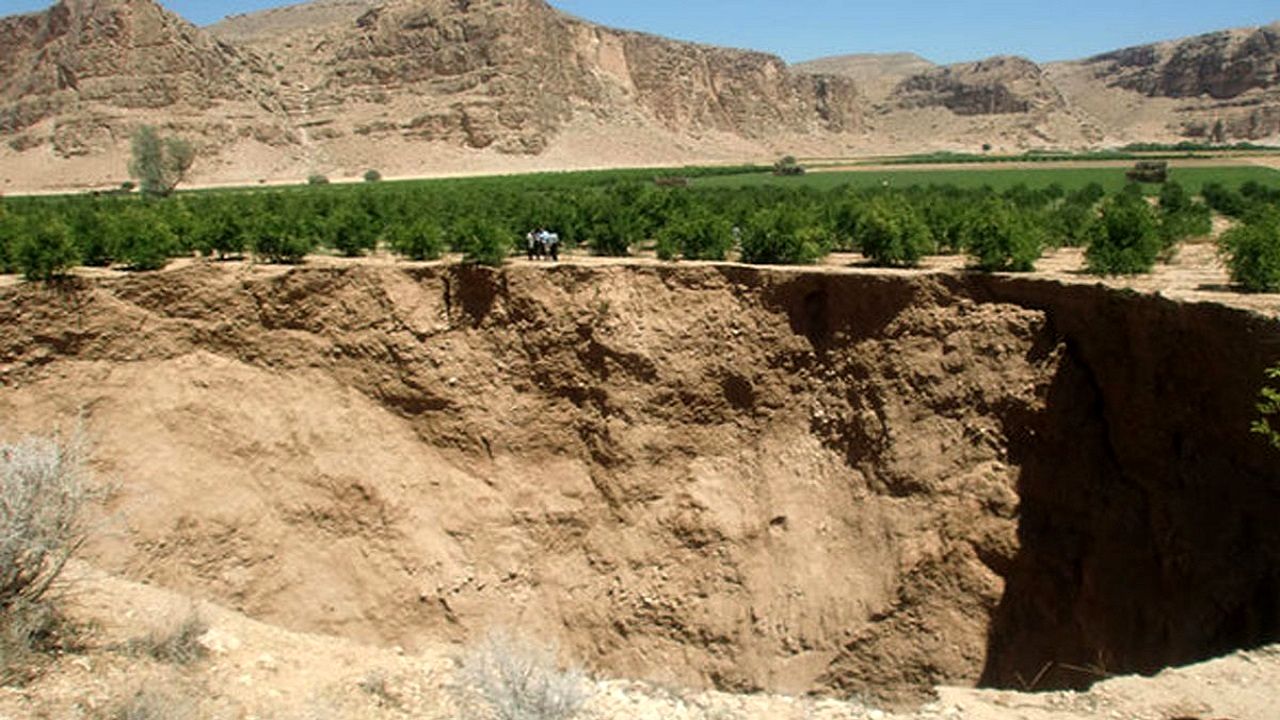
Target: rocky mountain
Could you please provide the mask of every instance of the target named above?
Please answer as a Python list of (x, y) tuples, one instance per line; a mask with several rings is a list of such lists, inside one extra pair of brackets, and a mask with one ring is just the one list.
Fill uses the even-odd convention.
[(330, 139), (354, 133), (362, 137), (439, 141), (508, 153), (539, 153), (579, 113), (610, 122), (651, 125), (676, 133), (721, 132), (748, 138), (762, 138), (779, 131), (839, 133), (859, 128), (859, 106), (853, 83), (839, 78), (791, 74), (780, 59), (766, 54), (682, 43), (644, 34), (612, 30), (574, 19), (539, 0), (404, 0), (379, 3), (350, 0), (274, 11), (260, 25), (254, 16), (230, 20), (212, 28), (215, 36), (242, 43), (278, 63), (291, 110)]
[(874, 54), (855, 54), (822, 58), (795, 64), (794, 69), (803, 72), (841, 76), (853, 80), (861, 93), (873, 104), (883, 101), (900, 82), (912, 76), (928, 72), (938, 66), (934, 63), (913, 53), (878, 53)]
[[(1128, 48), (1071, 63), (1064, 63), (1053, 71), (1062, 87), (1085, 97), (1073, 98), (1085, 106), (1104, 105), (1120, 97), (1131, 101), (1138, 97), (1166, 113), (1165, 131), (1181, 137), (1220, 140), (1263, 140), (1280, 135), (1280, 22), (1263, 27), (1215, 32), (1181, 40)], [(1098, 114), (1106, 114), (1106, 107), (1097, 107)]]
[(1023, 114), (1035, 111), (1064, 109), (1064, 99), (1045, 77), (1041, 68), (1031, 61), (1018, 57), (995, 57), (986, 60), (933, 69), (904, 79), (894, 91), (892, 99), (899, 107), (909, 108), (941, 106), (960, 116), (1010, 114)]
[(14, 150), (28, 150), (50, 144), (55, 154), (64, 157), (88, 154), (119, 141), (139, 118), (154, 117), (224, 142), (242, 132), (264, 142), (281, 142), (287, 137), (282, 109), (275, 100), (269, 73), (256, 58), (212, 37), (148, 0), (62, 0), (45, 12), (0, 19), (0, 133)]
[(144, 121), (193, 139), (201, 152), (198, 182), (293, 180), (313, 172), (356, 177), (368, 168), (404, 175), (765, 159), (784, 153), (832, 156), (931, 149), (1083, 147), (1137, 140), (1164, 141), (1201, 137), (1264, 140), (1280, 137), (1280, 26), (1222, 32), (1043, 66), (1018, 57), (1002, 57), (942, 67), (910, 54), (826, 58), (792, 67), (765, 53), (700, 45), (596, 25), (560, 12), (543, 0), (324, 0), (226, 19), (210, 28), (196, 28), (150, 0), (60, 0), (45, 11), (0, 20), (0, 188), (99, 186), (124, 179), (129, 134)]

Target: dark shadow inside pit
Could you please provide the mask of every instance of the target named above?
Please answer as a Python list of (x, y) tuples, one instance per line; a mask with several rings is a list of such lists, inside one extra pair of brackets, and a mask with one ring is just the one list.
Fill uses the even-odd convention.
[(1024, 690), (1082, 688), (1114, 674), (1150, 673), (1280, 641), (1280, 454), (1248, 432), (1265, 361), (1276, 356), (1274, 329), (1216, 317), (1224, 310), (1207, 306), (1172, 308), (1144, 298), (1126, 308), (1104, 307), (1086, 317), (1054, 317), (1066, 354), (1048, 394), (1045, 411), (1024, 420), (1024, 430), (1009, 443), (1020, 469), (1020, 550), (1007, 574), (1005, 594), (993, 615), (981, 685)]

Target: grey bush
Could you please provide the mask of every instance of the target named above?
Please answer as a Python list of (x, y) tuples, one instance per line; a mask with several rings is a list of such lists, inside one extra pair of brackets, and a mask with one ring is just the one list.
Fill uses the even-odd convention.
[(84, 440), (78, 435), (72, 439), (29, 437), (13, 444), (0, 444), (0, 612), (19, 602), (37, 603), (43, 599), (63, 570), (67, 561), (86, 539), (86, 528), (81, 510), (89, 498)]
[(458, 658), (458, 681), (455, 687), (455, 695), (463, 718), (481, 720), (566, 720), (579, 714), (588, 697), (588, 685), (583, 674), (575, 668), (561, 669), (557, 664), (554, 650), (502, 633), (494, 633)]
[(177, 665), (188, 665), (204, 658), (207, 654), (207, 649), (198, 641), (210, 629), (208, 624), (193, 606), (185, 614), (162, 619), (144, 635), (130, 640), (126, 645), (126, 650), (135, 655), (144, 655), (161, 662)]
[(78, 434), (73, 440), (31, 437), (15, 443), (0, 444), (0, 682), (23, 682), (31, 677), (39, 651), (59, 646), (64, 640), (61, 631), (68, 629), (50, 595), (69, 558), (83, 543), (87, 534), (81, 511), (90, 494), (85, 465), (85, 444)]

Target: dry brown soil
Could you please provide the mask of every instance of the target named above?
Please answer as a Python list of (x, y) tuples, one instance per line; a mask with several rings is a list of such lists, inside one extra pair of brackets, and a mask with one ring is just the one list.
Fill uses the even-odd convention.
[[(929, 699), (935, 686), (1076, 687), (1113, 675), (1191, 663), (1280, 640), (1277, 461), (1247, 430), (1263, 368), (1280, 354), (1277, 298), (1231, 294), (1208, 246), (1194, 246), (1131, 292), (1078, 275), (1079, 255), (1059, 252), (1039, 279), (965, 273), (936, 258), (924, 272), (865, 270), (845, 256), (818, 270), (575, 260), (555, 267), (518, 261), (499, 271), (453, 265), (319, 259), (299, 269), (189, 261), (154, 274), (87, 273), (55, 287), (9, 281), (0, 286), (0, 413), (6, 436), (83, 422), (99, 476), (116, 487), (85, 559), (82, 612), (104, 623), (104, 637), (130, 633), (192, 597), (213, 616), (215, 658), (193, 671), (141, 666), (99, 644), (87, 656), (66, 657), (37, 685), (0, 696), (0, 714), (40, 706), (53, 718), (119, 691), (122, 678), (157, 673), (205, 698), (209, 717), (256, 717), (325, 702), (352, 717), (445, 714), (449, 648), (502, 626), (554, 641), (604, 679), (597, 709), (606, 717), (724, 717), (717, 708), (751, 717), (866, 717), (866, 704), (786, 699), (805, 692), (901, 707)], [(1254, 681), (1280, 678), (1275, 654), (1264, 650), (1166, 680), (1188, 689), (1170, 706), (1166, 689), (1025, 696), (950, 690), (921, 717), (995, 717), (1020, 704), (1040, 709), (1023, 717), (1078, 718), (1099, 707), (1167, 720), (1166, 710), (1264, 718)], [(388, 672), (398, 705), (352, 689), (379, 667)], [(1237, 678), (1223, 697), (1195, 685), (1219, 671)], [(783, 694), (744, 700), (700, 691)]]

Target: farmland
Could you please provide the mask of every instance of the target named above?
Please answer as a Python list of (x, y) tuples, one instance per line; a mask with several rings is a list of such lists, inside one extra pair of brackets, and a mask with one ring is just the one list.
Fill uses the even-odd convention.
[[(270, 263), (298, 263), (316, 252), (356, 257), (383, 249), (412, 260), (431, 260), (453, 251), (471, 262), (495, 265), (522, 248), (527, 232), (541, 227), (557, 232), (568, 247), (604, 256), (626, 256), (641, 249), (654, 250), (661, 259), (740, 260), (760, 264), (814, 263), (830, 252), (860, 251), (878, 265), (911, 266), (930, 253), (968, 254), (976, 267), (992, 270), (1031, 270), (1044, 248), (1088, 245), (1108, 218), (1130, 215), (1146, 248), (1135, 266), (1123, 248), (1124, 262), (1099, 260), (1091, 268), (1099, 273), (1148, 271), (1158, 253), (1168, 253), (1181, 239), (1211, 234), (1211, 213), (1243, 219), (1280, 204), (1280, 171), (1254, 166), (1174, 166), (1168, 185), (1126, 185), (1123, 165), (1100, 167), (1085, 163), (1062, 167), (982, 167), (978, 169), (882, 169), (816, 172), (786, 178), (752, 166), (627, 170), (333, 185), (321, 182), (292, 187), (201, 190), (154, 198), (131, 193), (45, 197), (11, 197), (0, 200), (0, 270), (51, 279), (78, 265), (150, 270), (165, 266), (170, 259), (195, 255), (221, 258), (247, 256)], [(1268, 243), (1272, 220), (1255, 236)], [(1255, 282), (1252, 289), (1270, 289), (1273, 280)], [(1134, 200), (1157, 195), (1154, 207)]]
[[(1117, 192), (1127, 184), (1123, 169), (1132, 163), (1114, 164), (1078, 163), (1071, 167), (1037, 167), (990, 165), (963, 168), (913, 169), (908, 166), (884, 166), (869, 168), (838, 170), (818, 170), (799, 177), (778, 177), (766, 171), (702, 178), (695, 182), (700, 187), (746, 187), (766, 185), (782, 185), (801, 186), (824, 190), (846, 187), (861, 189), (887, 185), (898, 188), (937, 186), (950, 186), (969, 189), (988, 187), (1000, 192), (1022, 184), (1032, 188), (1043, 188), (1056, 185), (1068, 190), (1078, 189), (1096, 182), (1108, 192)], [(1205, 184), (1215, 183), (1236, 186), (1252, 181), (1280, 188), (1280, 171), (1260, 166), (1222, 165), (1218, 166), (1174, 167), (1170, 177), (1197, 194)], [(1146, 185), (1143, 190), (1148, 194), (1157, 194), (1158, 186)]]

